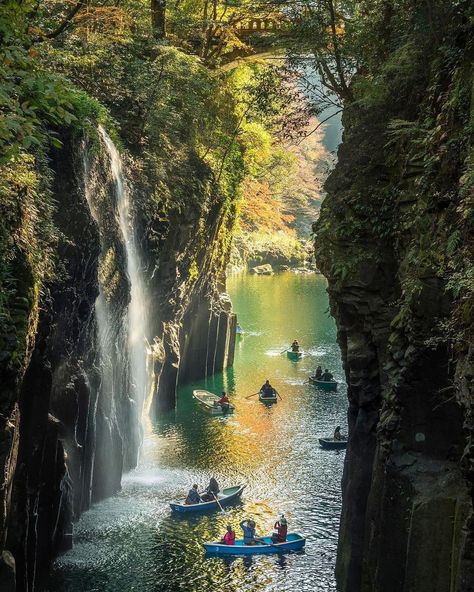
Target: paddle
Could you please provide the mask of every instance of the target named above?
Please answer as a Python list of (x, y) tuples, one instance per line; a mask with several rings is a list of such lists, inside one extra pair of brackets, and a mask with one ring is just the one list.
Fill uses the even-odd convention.
[(218, 499), (214, 493), (215, 492), (211, 492), (220, 509), (224, 514), (225, 512), (223, 508)]
[(261, 392), (260, 391), (258, 392), (245, 397), (246, 399), (250, 399), (249, 398), (257, 395)]
[(282, 398), (278, 391), (275, 389), (274, 389), (276, 394), (277, 394), (280, 399), (281, 401), (282, 399)]

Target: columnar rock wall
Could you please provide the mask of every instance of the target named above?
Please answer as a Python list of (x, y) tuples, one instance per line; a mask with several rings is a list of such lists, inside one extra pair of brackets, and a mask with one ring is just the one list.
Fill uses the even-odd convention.
[[(431, 14), (423, 4), (413, 6), (413, 26), (404, 27), (404, 36), (393, 26), (386, 69), (358, 73), (353, 82), (358, 103), (346, 106), (343, 121), (345, 131), (336, 168), (326, 183), (327, 197), (315, 227), (318, 264), (328, 279), (331, 309), (336, 321), (348, 388), (348, 420), (350, 437), (343, 478), (343, 501), (337, 567), (337, 581), (342, 592), (466, 592), (474, 589), (473, 537), (473, 431), (472, 282), (472, 149), (467, 131), (472, 122), (472, 40), (465, 30), (467, 12), (442, 2), (431, 3)], [(371, 95), (370, 81), (359, 85), (371, 76), (380, 92)], [(415, 23), (430, 23), (430, 27), (418, 27)]]

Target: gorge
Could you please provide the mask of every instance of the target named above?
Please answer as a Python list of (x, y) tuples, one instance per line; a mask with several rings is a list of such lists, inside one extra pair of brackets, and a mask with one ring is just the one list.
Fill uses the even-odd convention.
[[(466, 0), (326, 0), (279, 7), (249, 3), (203, 3), (163, 3), (163, 12), (146, 0), (69, 2), (8, 0), (0, 6), (0, 468), (0, 592), (73, 591), (83, 589), (128, 590), (132, 573), (145, 592), (159, 580), (164, 591), (227, 588), (232, 590), (313, 589), (346, 592), (469, 592), (474, 589), (473, 520), (473, 148), (473, 5)], [(275, 197), (291, 169), (282, 141), (299, 141), (311, 116), (324, 127), (325, 112), (342, 113), (343, 139), (324, 189), (326, 196), (313, 224), (316, 264), (327, 280), (328, 302), (322, 277), (225, 278), (234, 239), (244, 221), (251, 220), (255, 233), (287, 231), (288, 206)], [(278, 507), (309, 534), (306, 555), (248, 564), (207, 563), (186, 540), (186, 530), (166, 516), (167, 503), (192, 481), (209, 478), (215, 470), (220, 479), (248, 481), (247, 506), (267, 528)], [(346, 456), (323, 456), (316, 439), (345, 419), (345, 387), (334, 401), (316, 394), (305, 382), (312, 365), (328, 363), (347, 388), (349, 442)], [(191, 405), (192, 385), (232, 392), (241, 408), (240, 416), (218, 424), (203, 420)], [(266, 413), (245, 399), (267, 370), (285, 387), (286, 398)], [(308, 356), (298, 368), (277, 357), (294, 330), (307, 340)], [(308, 115), (289, 84), (286, 70), (311, 72)], [(286, 22), (252, 40), (252, 27), (243, 27), (244, 18), (269, 18)], [(192, 525), (193, 536), (220, 536), (225, 516)], [(285, 57), (278, 66), (256, 53), (258, 44)], [(236, 342), (236, 311), (251, 334)], [(288, 480), (290, 493), (282, 496), (278, 479)], [(106, 566), (91, 561), (93, 546)], [(328, 304), (335, 323), (323, 317)], [(183, 550), (169, 551), (170, 539)], [(238, 507), (231, 519), (246, 517)], [(342, 500), (336, 482), (342, 474)]]

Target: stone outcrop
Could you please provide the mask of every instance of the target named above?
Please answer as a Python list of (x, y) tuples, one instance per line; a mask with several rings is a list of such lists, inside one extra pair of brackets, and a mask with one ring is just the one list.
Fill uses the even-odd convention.
[[(377, 73), (387, 91), (384, 99), (370, 99), (346, 107), (343, 122), (345, 131), (338, 164), (326, 183), (327, 197), (315, 227), (317, 263), (328, 279), (331, 309), (336, 321), (348, 388), (348, 420), (350, 437), (343, 477), (343, 500), (337, 566), (337, 581), (342, 592), (467, 592), (474, 589), (473, 520), (474, 450), (472, 444), (473, 359), (472, 342), (472, 294), (469, 282), (469, 251), (472, 257), (472, 227), (466, 219), (473, 214), (465, 199), (473, 192), (468, 180), (470, 145), (464, 131), (469, 120), (472, 85), (472, 48), (465, 32), (462, 10), (438, 21), (436, 12), (426, 16), (423, 6), (414, 7), (412, 17), (439, 27), (451, 24), (443, 42), (453, 44), (456, 59), (447, 66), (442, 57), (447, 50), (436, 30), (415, 34), (417, 51), (409, 55), (413, 62), (398, 65), (392, 55), (389, 74)], [(410, 131), (392, 133), (393, 123)], [(392, 48), (401, 42), (394, 27)], [(429, 127), (422, 131), (412, 132), (419, 125)]]

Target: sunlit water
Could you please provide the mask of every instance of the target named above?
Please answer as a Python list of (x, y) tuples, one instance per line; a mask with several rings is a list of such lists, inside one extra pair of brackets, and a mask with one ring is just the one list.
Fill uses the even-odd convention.
[[(325, 280), (320, 276), (286, 274), (269, 277), (236, 276), (229, 279), (228, 287), (241, 324), (248, 333), (238, 339), (234, 369), (211, 380), (180, 389), (177, 409), (149, 427), (139, 468), (123, 478), (123, 491), (115, 497), (96, 505), (82, 517), (75, 527), (75, 548), (58, 559), (52, 573), (50, 591), (164, 592), (311, 591), (327, 592), (335, 589), (333, 576), (341, 499), (340, 488), (344, 453), (320, 450), (317, 438), (331, 433), (337, 423), (345, 426), (345, 388), (340, 388), (337, 394), (319, 392), (305, 380), (317, 364), (331, 368), (338, 380), (343, 379), (333, 320), (328, 316)], [(223, 535), (227, 522), (237, 527), (240, 520), (248, 516), (255, 517), (259, 534), (270, 533), (276, 516), (284, 511), (291, 529), (308, 537), (305, 552), (280, 556), (255, 556), (248, 558), (206, 558), (200, 543)], [(222, 486), (245, 482), (247, 486), (241, 503), (227, 510), (188, 518), (181, 518), (170, 515), (169, 502), (183, 496), (192, 483), (205, 484), (211, 475), (216, 476)], [(222, 418), (208, 416), (191, 400), (192, 389), (197, 386), (218, 392), (225, 386), (230, 392), (237, 411), (234, 416)], [(247, 396), (257, 391), (266, 378), (270, 378), (284, 399), (273, 406), (267, 406)], [(300, 362), (292, 362), (280, 353), (296, 337), (309, 353)]]

